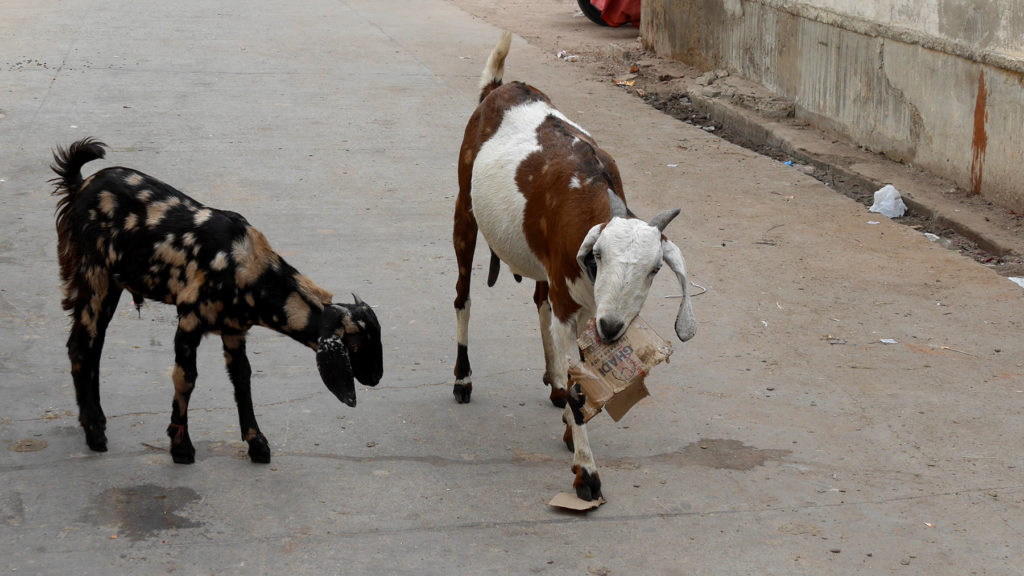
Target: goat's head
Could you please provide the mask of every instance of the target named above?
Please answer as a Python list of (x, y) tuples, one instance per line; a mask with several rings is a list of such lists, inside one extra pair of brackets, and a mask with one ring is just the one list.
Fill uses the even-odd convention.
[(374, 386), (380, 381), (383, 373), (381, 334), (380, 325), (375, 314), (369, 305), (354, 295), (355, 304), (334, 303), (325, 307), (320, 322), (316, 356), (318, 368), (324, 383), (341, 401), (350, 406), (356, 406), (354, 379), (365, 385)]
[(684, 260), (678, 247), (662, 235), (663, 229), (680, 213), (679, 209), (664, 211), (648, 222), (631, 217), (621, 199), (609, 190), (611, 205), (611, 218), (609, 222), (592, 227), (582, 243), (576, 261), (594, 284), (595, 317), (598, 334), (603, 341), (612, 342), (619, 338), (638, 314), (645, 301), (654, 277), (665, 262), (675, 273), (682, 288), (682, 301), (675, 324), (676, 334), (682, 342), (695, 336), (696, 324), (689, 298)]

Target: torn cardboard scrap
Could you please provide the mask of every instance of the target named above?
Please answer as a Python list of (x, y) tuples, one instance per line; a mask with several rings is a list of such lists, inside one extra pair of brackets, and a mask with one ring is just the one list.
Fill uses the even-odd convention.
[(583, 361), (571, 363), (569, 371), (574, 383), (579, 383), (587, 401), (583, 407), (584, 421), (588, 421), (604, 408), (614, 421), (619, 421), (632, 406), (649, 394), (644, 382), (645, 377), (654, 366), (668, 359), (673, 351), (671, 343), (663, 339), (641, 318), (637, 316), (620, 339), (610, 344), (602, 343), (597, 334), (595, 322), (592, 318), (583, 332), (576, 341), (583, 354)]
[(594, 500), (588, 501), (583, 500), (574, 494), (566, 493), (563, 492), (556, 495), (549, 503), (550, 506), (562, 508), (577, 511), (587, 511), (595, 509), (606, 501), (602, 498), (598, 498)]

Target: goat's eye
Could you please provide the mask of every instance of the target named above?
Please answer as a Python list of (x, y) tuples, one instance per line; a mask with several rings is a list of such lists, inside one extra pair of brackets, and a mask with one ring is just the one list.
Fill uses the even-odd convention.
[(653, 268), (650, 273), (650, 276), (654, 276), (655, 275), (660, 271), (661, 267), (662, 266), (658, 266), (654, 268)]
[(596, 249), (593, 253), (593, 255), (596, 260), (600, 260), (601, 259), (601, 255), (600, 251), (596, 251)]

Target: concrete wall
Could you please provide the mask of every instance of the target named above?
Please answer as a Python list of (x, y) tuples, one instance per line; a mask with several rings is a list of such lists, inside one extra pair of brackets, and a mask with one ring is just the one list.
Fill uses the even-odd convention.
[(794, 100), (798, 114), (819, 126), (846, 135), (863, 146), (952, 179), (968, 193), (980, 194), (1010, 209), (1024, 213), (1024, 2), (1015, 0), (644, 0), (641, 33), (646, 48), (706, 69), (723, 67), (760, 83)]

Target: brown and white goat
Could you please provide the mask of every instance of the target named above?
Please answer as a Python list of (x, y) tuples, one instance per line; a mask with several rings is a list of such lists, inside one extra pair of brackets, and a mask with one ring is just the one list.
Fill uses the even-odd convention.
[(245, 352), (247, 331), (256, 324), (276, 330), (315, 350), (319, 372), (326, 387), (348, 406), (356, 406), (353, 377), (365, 385), (375, 386), (383, 376), (380, 326), (372, 309), (356, 297), (354, 304), (332, 303), (332, 295), (298, 272), (272, 249), (264, 236), (237, 213), (209, 208), (166, 184), (141, 172), (121, 167), (108, 167), (83, 180), (80, 169), (86, 162), (105, 157), (105, 144), (87, 138), (54, 152), (56, 177), (58, 253), (64, 293), (63, 308), (71, 312), (72, 326), (67, 344), (81, 423), (91, 450), (107, 451), (106, 422), (99, 397), (99, 366), (105, 333), (124, 289), (131, 293), (138, 307), (146, 297), (178, 307), (171, 421), (167, 431), (171, 439), (170, 451), (175, 463), (194, 463), (195, 452), (188, 433), (187, 405), (197, 377), (196, 351), (205, 333), (220, 334), (227, 370), (234, 388), (242, 435), (252, 462), (270, 462), (270, 448), (257, 423), (252, 406), (250, 386), (251, 368)]
[(660, 213), (648, 223), (638, 219), (626, 208), (620, 175), (612, 158), (597, 145), (589, 133), (560, 113), (538, 89), (518, 81), (502, 85), (503, 67), (512, 36), (506, 32), (493, 50), (482, 74), (480, 103), (467, 124), (458, 164), (459, 192), (455, 207), (453, 240), (459, 268), (455, 306), (458, 322), (458, 342), (454, 394), (458, 403), (469, 403), (472, 389), (468, 347), (470, 277), (478, 230), (492, 251), (488, 284), (493, 286), (501, 261), (506, 263), (518, 280), (522, 276), (536, 281), (534, 300), (538, 308), (546, 365), (543, 381), (552, 387), (550, 397), (555, 406), (564, 407), (565, 442), (574, 451), (573, 468), (577, 495), (587, 501), (601, 496), (600, 481), (579, 408), (584, 400), (577, 387), (568, 388), (568, 355), (575, 352), (577, 329), (594, 317), (601, 340), (616, 341), (640, 311), (655, 275), (666, 262), (679, 279), (683, 296), (674, 329), (682, 342), (694, 337), (696, 326), (688, 293), (684, 261), (678, 247), (662, 235), (665, 226), (679, 213), (678, 209)]

